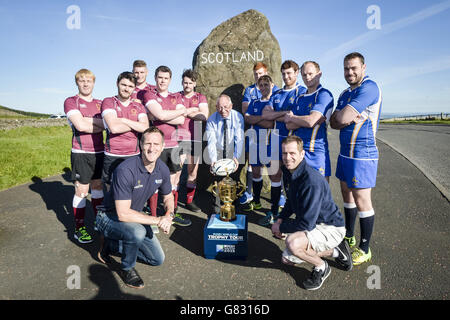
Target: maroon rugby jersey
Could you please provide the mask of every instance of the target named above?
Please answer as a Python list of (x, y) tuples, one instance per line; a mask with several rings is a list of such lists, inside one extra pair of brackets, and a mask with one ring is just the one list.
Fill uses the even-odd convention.
[[(184, 124), (178, 126), (178, 140), (186, 141), (187, 140), (198, 141), (202, 141), (202, 137), (195, 137), (194, 130), (194, 121), (190, 118), (186, 117)], [(204, 103), (208, 104), (206, 96), (200, 93), (196, 92), (192, 96), (188, 98), (189, 97), (184, 96), (183, 91), (178, 92), (178, 94), (181, 98), (183, 105), (187, 108), (199, 107), (199, 104)], [(201, 135), (201, 133), (196, 133)]]
[(72, 145), (72, 151), (79, 153), (98, 153), (103, 152), (104, 148), (103, 141), (103, 132), (93, 133), (87, 133), (78, 131), (74, 126), (70, 120), (70, 116), (76, 113), (80, 113), (84, 117), (101, 119), (101, 108), (102, 100), (94, 99), (90, 102), (83, 99), (76, 95), (75, 96), (67, 98), (64, 103), (64, 111), (68, 119), (69, 124), (71, 127), (73, 132)]
[(143, 104), (144, 95), (146, 91), (155, 92), (156, 92), (156, 87), (157, 86), (146, 83), (146, 86), (142, 89), (141, 89), (137, 87), (134, 90), (131, 96), (131, 99), (139, 99)]
[[(159, 92), (153, 92), (147, 91), (144, 95), (144, 103), (146, 106), (148, 102), (153, 100), (159, 103), (163, 110), (175, 110), (177, 105), (182, 103), (181, 98), (178, 94), (174, 93), (169, 93), (167, 97), (163, 97)], [(169, 124), (159, 120), (153, 120), (153, 125), (159, 128), (164, 134), (165, 148), (172, 148), (178, 146), (177, 133), (177, 126)]]
[[(140, 153), (138, 137), (138, 132), (132, 130), (128, 132), (117, 134), (111, 133), (108, 129), (105, 121), (104, 121), (107, 134), (105, 145), (105, 154), (116, 156), (127, 156), (136, 155)], [(132, 101), (131, 100), (128, 106), (124, 106), (117, 97), (112, 97), (108, 98), (105, 98), (101, 106), (102, 113), (101, 114), (104, 119), (105, 114), (112, 112), (116, 114), (118, 118), (126, 118), (134, 121), (138, 121), (140, 117), (144, 116), (147, 117), (146, 110), (142, 104)]]

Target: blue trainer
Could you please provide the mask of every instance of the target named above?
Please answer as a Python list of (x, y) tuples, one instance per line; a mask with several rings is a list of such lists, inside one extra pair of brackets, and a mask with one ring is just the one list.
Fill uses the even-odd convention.
[(239, 203), (242, 205), (248, 203), (253, 200), (253, 195), (252, 195), (247, 192), (245, 192), (239, 199)]

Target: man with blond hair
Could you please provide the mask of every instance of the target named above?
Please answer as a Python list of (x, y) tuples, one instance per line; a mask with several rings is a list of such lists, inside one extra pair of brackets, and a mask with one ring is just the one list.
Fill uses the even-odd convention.
[(137, 102), (143, 103), (143, 97), (146, 91), (155, 91), (157, 86), (147, 83), (148, 69), (146, 62), (143, 60), (135, 60), (133, 63), (133, 67), (132, 71), (136, 78), (136, 86), (132, 94), (131, 99), (140, 100)]
[(75, 182), (75, 193), (72, 203), (75, 221), (75, 227), (74, 238), (81, 243), (89, 243), (94, 241), (87, 231), (84, 223), (86, 204), (86, 199), (91, 187), (91, 203), (95, 216), (97, 213), (97, 206), (101, 204), (103, 200), (103, 194), (101, 178), (102, 172), (104, 154), (103, 133), (104, 128), (101, 116), (101, 105), (102, 101), (93, 98), (92, 94), (95, 82), (95, 76), (89, 69), (80, 69), (75, 76), (75, 82), (78, 88), (78, 94), (74, 96), (67, 98), (64, 103), (64, 110), (67, 116), (68, 121), (73, 131), (71, 156), (72, 178)]

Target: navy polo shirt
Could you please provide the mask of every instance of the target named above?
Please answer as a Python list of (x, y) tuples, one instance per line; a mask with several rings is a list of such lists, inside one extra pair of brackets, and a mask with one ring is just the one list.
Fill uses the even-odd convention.
[[(317, 224), (333, 225), (337, 227), (342, 227), (345, 225), (343, 216), (333, 199), (329, 185), (325, 179), (319, 172), (308, 165), (304, 158), (292, 174), (283, 165), (283, 177), (285, 179), (285, 186), (288, 186), (286, 204), (279, 216), (284, 220), (280, 226), (280, 232), (285, 233), (291, 233), (299, 231), (310, 231), (314, 229)], [(296, 216), (295, 219), (287, 219), (293, 212)]]
[(116, 200), (131, 200), (131, 209), (141, 212), (150, 196), (158, 190), (161, 195), (166, 195), (172, 192), (169, 168), (159, 159), (156, 161), (154, 170), (151, 174), (144, 166), (141, 155), (136, 155), (125, 160), (114, 170), (112, 178), (110, 194), (105, 195), (104, 205), (106, 210), (112, 218), (117, 215), (114, 202)]

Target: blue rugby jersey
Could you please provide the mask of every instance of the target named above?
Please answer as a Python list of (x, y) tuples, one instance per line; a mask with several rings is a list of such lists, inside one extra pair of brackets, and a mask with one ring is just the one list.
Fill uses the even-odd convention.
[[(270, 100), (265, 100), (257, 99), (251, 101), (246, 112), (246, 115), (261, 116), (263, 111), (264, 107), (268, 105)], [(260, 125), (254, 124), (256, 125), (251, 125), (251, 128), (255, 130), (256, 136), (257, 137), (259, 137), (259, 132), (261, 129), (266, 131), (264, 132), (267, 133), (265, 141), (257, 141), (259, 145), (260, 144), (263, 143), (268, 144), (268, 134), (270, 133), (270, 129), (265, 128), (258, 126)], [(252, 141), (250, 142), (254, 142), (256, 141)]]
[[(250, 103), (252, 100), (261, 99), (262, 97), (262, 95), (260, 91), (257, 87), (256, 84), (252, 84), (254, 85), (249, 86), (245, 89), (243, 98), (242, 102), (246, 102)], [(272, 90), (272, 94), (273, 94), (280, 89), (275, 85), (274, 86)]]
[(360, 159), (378, 159), (378, 150), (376, 146), (376, 134), (378, 127), (382, 104), (382, 95), (379, 86), (366, 75), (361, 84), (355, 89), (348, 88), (342, 92), (338, 100), (336, 110), (340, 110), (349, 105), (357, 111), (363, 118), (365, 119), (357, 124), (353, 123), (345, 127), (340, 130), (340, 154), (345, 157)]
[(304, 150), (311, 152), (315, 152), (319, 151), (324, 152), (328, 152), (327, 127), (327, 122), (329, 121), (334, 103), (332, 93), (320, 85), (319, 86), (315, 92), (309, 94), (305, 93), (297, 98), (296, 103), (292, 110), (293, 114), (297, 116), (307, 116), (311, 114), (311, 112), (319, 112), (328, 120), (318, 125), (316, 125), (312, 128), (301, 127), (292, 132), (303, 140)]
[[(302, 95), (306, 92), (306, 88), (298, 84), (295, 85), (297, 86), (292, 89), (286, 90), (288, 89), (281, 89), (276, 92), (272, 96), (270, 100), (270, 104), (273, 108), (274, 111), (290, 111), (293, 107), (298, 96)], [(276, 122), (273, 128), (278, 130), (278, 134), (282, 137), (288, 137), (289, 131), (286, 127), (285, 123), (277, 121)]]

